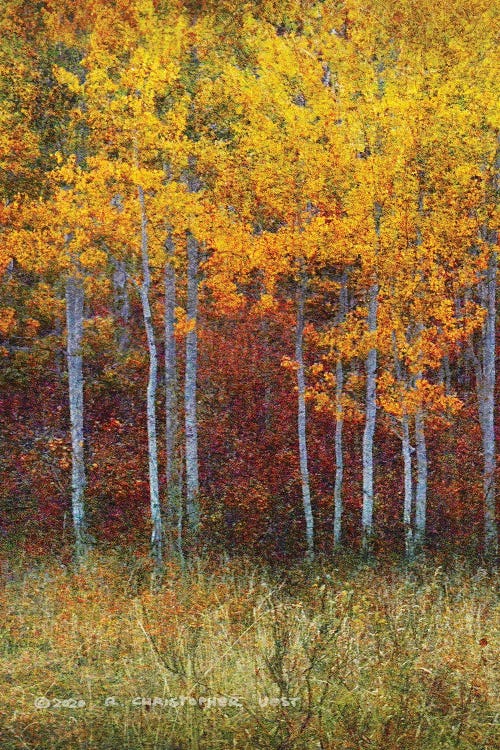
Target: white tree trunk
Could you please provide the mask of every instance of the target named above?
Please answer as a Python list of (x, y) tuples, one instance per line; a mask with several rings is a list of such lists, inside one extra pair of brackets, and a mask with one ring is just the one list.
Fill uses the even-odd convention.
[[(368, 352), (366, 363), (366, 408), (365, 427), (363, 437), (363, 495), (362, 518), (362, 548), (365, 555), (369, 555), (371, 551), (371, 545), (373, 530), (374, 482), (373, 450), (376, 419), (376, 388), (377, 366), (377, 348), (373, 345)], [(368, 295), (368, 332), (376, 332), (377, 324), (378, 292), (378, 284), (371, 284)]]
[[(336, 365), (336, 413), (335, 436), (335, 473), (334, 496), (334, 547), (340, 547), (342, 539), (342, 526), (343, 500), (342, 496), (344, 463), (343, 454), (343, 422), (344, 424), (342, 397), (343, 393), (344, 377), (342, 360), (338, 355)], [(338, 324), (344, 323), (347, 310), (347, 283), (346, 274), (344, 273), (342, 279), (339, 300), (339, 305)]]
[(342, 439), (343, 429), (343, 407), (342, 403), (343, 387), (343, 365), (339, 356), (336, 365), (336, 414), (335, 437), (335, 461), (336, 465), (335, 470), (334, 499), (334, 547), (340, 547), (342, 539), (342, 525), (343, 503), (342, 493), (344, 464)]
[(70, 275), (66, 281), (67, 354), (72, 454), (72, 511), (75, 539), (75, 557), (78, 563), (84, 559), (88, 551), (88, 542), (84, 498), (86, 481), (84, 457), (83, 396), (83, 366), (82, 349), (84, 302), (84, 293), (82, 280), (76, 276)]
[(483, 456), (483, 494), (484, 516), (484, 554), (486, 559), (492, 566), (496, 566), (498, 558), (498, 535), (496, 515), (496, 484), (495, 480), (496, 468), (495, 413), (495, 385), (496, 373), (495, 360), (496, 338), (496, 290), (497, 258), (496, 251), (491, 249), (486, 276), (479, 284), (480, 301), (486, 312), (478, 354), (474, 350), (472, 344), (469, 345), (469, 355), (474, 365), (479, 418), (482, 436)]
[(495, 564), (498, 556), (498, 536), (496, 516), (496, 484), (495, 479), (496, 469), (495, 420), (495, 388), (496, 372), (495, 361), (496, 339), (496, 294), (497, 256), (496, 251), (491, 249), (486, 279), (484, 283), (484, 300), (486, 311), (486, 318), (483, 331), (481, 380), (478, 384), (478, 395), (484, 457), (483, 482), (484, 492), (484, 546), (485, 556), (489, 562)]
[(422, 553), (425, 544), (426, 526), (427, 492), (427, 484), (428, 468), (427, 451), (425, 435), (425, 417), (422, 405), (419, 405), (415, 414), (415, 438), (417, 470), (415, 501), (415, 547), (417, 552)]
[(412, 523), (413, 501), (413, 488), (412, 465), (410, 437), (409, 418), (405, 410), (402, 419), (402, 450), (404, 466), (404, 498), (403, 517), (405, 540), (405, 550), (406, 558), (411, 561), (414, 556), (414, 544)]
[(166, 404), (166, 473), (168, 506), (167, 511), (169, 530), (172, 535), (176, 554), (182, 562), (183, 557), (182, 546), (182, 502), (180, 488), (180, 481), (177, 434), (178, 430), (178, 415), (177, 358), (175, 336), (176, 273), (172, 262), (174, 254), (174, 245), (170, 230), (165, 243), (167, 254), (167, 261), (165, 267), (165, 382)]
[(118, 328), (116, 337), (117, 341), (118, 351), (122, 354), (127, 351), (129, 344), (128, 322), (130, 315), (130, 307), (128, 290), (127, 285), (127, 274), (124, 261), (117, 259), (114, 263), (113, 281), (115, 317), (117, 320)]
[[(403, 517), (406, 559), (411, 562), (414, 558), (415, 546), (413, 523), (413, 515), (414, 499), (412, 453), (410, 434), (410, 419), (404, 401), (402, 405), (403, 411), (401, 422), (402, 432), (401, 436), (402, 444), (402, 451), (404, 471), (404, 488)], [(398, 350), (396, 334), (394, 330), (392, 334), (393, 346), (393, 353), (396, 376), (399, 384), (405, 386), (405, 390), (409, 389), (410, 385), (408, 381), (408, 376), (404, 377)]]
[(198, 241), (189, 231), (187, 237), (187, 319), (188, 329), (186, 340), (185, 393), (185, 450), (186, 472), (186, 510), (189, 527), (194, 536), (198, 532), (200, 521), (199, 501), (198, 446), (197, 411), (197, 328), (198, 300)]
[[(427, 478), (428, 472), (427, 449), (425, 435), (425, 413), (421, 400), (415, 412), (415, 437), (416, 451), (417, 473), (415, 499), (415, 551), (420, 554), (424, 550), (426, 530), (427, 502)], [(418, 203), (418, 214), (421, 218), (424, 213), (424, 191), (422, 187), (419, 192)], [(422, 243), (422, 232), (418, 224), (416, 234), (416, 243), (419, 248)], [(423, 323), (418, 320), (416, 330), (417, 336), (421, 336), (423, 329)], [(422, 369), (416, 376), (415, 384), (417, 388), (422, 378)], [(449, 363), (446, 356), (443, 360), (443, 365), (449, 369)], [(419, 365), (422, 361), (422, 350), (419, 354)], [(420, 271), (420, 278), (424, 280), (424, 274)]]
[(151, 544), (151, 551), (156, 573), (160, 573), (163, 562), (163, 530), (159, 492), (156, 416), (156, 400), (158, 363), (156, 342), (149, 299), (150, 283), (150, 275), (147, 228), (147, 220), (143, 188), (139, 185), (138, 193), (141, 215), (141, 247), (143, 278), (140, 288), (140, 294), (149, 355), (149, 373), (147, 389), (147, 420), (150, 503), (152, 525)]
[(301, 480), (303, 507), (306, 526), (306, 558), (311, 561), (314, 557), (314, 521), (312, 512), (308, 464), (306, 429), (305, 379), (303, 355), (304, 306), (305, 288), (304, 279), (299, 284), (297, 299), (297, 310), (296, 343), (295, 351), (297, 366), (298, 403), (298, 431), (299, 453)]
[[(372, 346), (368, 353), (366, 361), (366, 406), (365, 427), (363, 437), (363, 494), (362, 517), (362, 551), (366, 557), (370, 556), (372, 549), (374, 498), (374, 467), (373, 454), (375, 426), (376, 425), (377, 347)], [(368, 310), (367, 321), (369, 333), (375, 333), (377, 329), (378, 295), (379, 291), (378, 283), (375, 279), (368, 291)], [(380, 238), (380, 224), (382, 213), (382, 206), (375, 202), (374, 209), (374, 220), (377, 245), (376, 252), (378, 252), (378, 246)]]

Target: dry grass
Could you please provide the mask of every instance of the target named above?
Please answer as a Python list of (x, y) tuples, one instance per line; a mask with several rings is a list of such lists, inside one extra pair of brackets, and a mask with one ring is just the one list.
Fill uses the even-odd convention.
[[(199, 565), (184, 576), (175, 568), (169, 569), (162, 589), (156, 594), (149, 592), (144, 564), (123, 564), (116, 558), (95, 558), (81, 574), (72, 573), (54, 562), (30, 567), (4, 560), (0, 604), (4, 614), (0, 640), (0, 747), (4, 750), (32, 749), (63, 750), (219, 750), (255, 748), (358, 750), (468, 749), (489, 750), (499, 747), (500, 719), (498, 695), (498, 611), (493, 579), (486, 574), (445, 573), (439, 568), (405, 572), (397, 569), (297, 570), (280, 576), (236, 563), (215, 571)], [(82, 707), (57, 703), (67, 698), (86, 702)], [(45, 697), (51, 707), (35, 708), (35, 699)], [(138, 698), (155, 699), (155, 705), (136, 705)], [(188, 698), (183, 705), (175, 705), (175, 699)], [(217, 705), (203, 705), (203, 697)], [(104, 705), (113, 696), (116, 705)]]

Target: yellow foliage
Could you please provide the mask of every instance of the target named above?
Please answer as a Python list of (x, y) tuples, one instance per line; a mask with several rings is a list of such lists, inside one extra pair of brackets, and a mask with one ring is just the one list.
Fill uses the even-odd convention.
[(10, 307), (2, 307), (0, 310), (0, 335), (6, 337), (13, 333), (15, 329), (17, 324), (16, 319), (16, 313), (14, 309)]

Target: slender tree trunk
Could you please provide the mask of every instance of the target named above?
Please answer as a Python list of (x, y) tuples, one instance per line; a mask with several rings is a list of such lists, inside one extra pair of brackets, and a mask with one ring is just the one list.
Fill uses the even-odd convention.
[[(362, 518), (362, 548), (365, 556), (369, 556), (371, 552), (373, 528), (374, 490), (374, 476), (373, 453), (374, 438), (376, 419), (376, 388), (377, 366), (377, 348), (373, 345), (368, 352), (366, 363), (366, 408), (365, 426), (363, 438), (363, 495)], [(369, 289), (368, 302), (368, 329), (370, 333), (375, 332), (377, 327), (378, 284), (374, 283)]]
[[(414, 541), (413, 518), (414, 496), (413, 480), (412, 451), (410, 437), (410, 420), (404, 401), (402, 405), (403, 411), (401, 422), (402, 432), (401, 438), (402, 442), (402, 451), (404, 471), (404, 488), (403, 517), (405, 544), (405, 554), (406, 558), (410, 563), (414, 558), (415, 545)], [(404, 382), (405, 390), (408, 391), (410, 387), (407, 375), (405, 379), (403, 375), (403, 370), (398, 350), (396, 334), (394, 330), (392, 334), (393, 346), (393, 352), (395, 371), (398, 382), (402, 385)]]
[(199, 500), (198, 447), (197, 412), (197, 330), (198, 298), (198, 241), (189, 231), (187, 237), (187, 318), (188, 330), (186, 338), (185, 395), (185, 449), (186, 471), (186, 507), (188, 524), (191, 532), (196, 536), (200, 522)]
[(441, 382), (444, 386), (446, 396), (451, 394), (451, 374), (449, 357), (446, 353), (443, 357), (441, 366), (440, 370), (441, 376)]
[(428, 469), (427, 450), (425, 434), (425, 421), (424, 410), (420, 403), (415, 414), (415, 436), (416, 452), (417, 472), (415, 502), (415, 548), (418, 553), (422, 552), (425, 544), (426, 526), (427, 490), (427, 481)]
[[(362, 517), (362, 549), (365, 557), (370, 557), (372, 550), (374, 495), (374, 464), (373, 459), (374, 437), (376, 421), (376, 411), (377, 355), (377, 346), (372, 346), (368, 353), (366, 361), (366, 406), (365, 427), (363, 437), (363, 494)], [(368, 312), (367, 321), (369, 333), (374, 334), (377, 329), (378, 295), (379, 290), (377, 280), (371, 284), (368, 293)], [(375, 202), (374, 209), (374, 220), (377, 243), (377, 253), (380, 236), (380, 224), (382, 213), (382, 206)]]
[(178, 416), (177, 361), (175, 335), (176, 273), (172, 262), (174, 254), (174, 245), (170, 230), (165, 243), (167, 254), (167, 261), (165, 267), (165, 381), (166, 403), (166, 469), (167, 497), (168, 501), (167, 512), (169, 529), (173, 537), (175, 553), (179, 559), (183, 561), (182, 540), (182, 500), (180, 488), (180, 475), (178, 459), (178, 445), (177, 441), (178, 423)]
[(405, 552), (407, 560), (413, 560), (414, 554), (414, 544), (412, 523), (413, 501), (413, 489), (412, 466), (410, 437), (409, 418), (405, 410), (402, 419), (402, 449), (404, 468), (404, 503), (403, 516), (405, 540)]
[[(63, 345), (58, 343), (62, 341), (63, 327), (63, 321), (61, 317), (57, 317), (55, 321), (55, 330), (54, 330), (58, 344), (54, 354), (55, 358), (55, 369), (57, 377), (61, 379), (65, 366), (65, 354)], [(66, 359), (67, 357), (67, 351), (66, 353)]]
[(296, 352), (298, 396), (298, 431), (299, 453), (302, 493), (303, 506), (306, 526), (306, 543), (307, 547), (306, 558), (311, 561), (314, 557), (314, 521), (312, 512), (311, 501), (308, 462), (306, 431), (305, 377), (303, 353), (304, 310), (305, 296), (305, 282), (303, 278), (299, 283), (297, 299)]
[(163, 534), (159, 487), (157, 443), (156, 412), (156, 401), (158, 361), (156, 344), (149, 298), (150, 285), (151, 281), (150, 276), (146, 212), (143, 187), (138, 186), (138, 194), (141, 212), (141, 246), (143, 278), (140, 288), (140, 294), (149, 355), (149, 373), (147, 389), (147, 418), (148, 452), (151, 517), (152, 521), (151, 552), (155, 568), (155, 575), (161, 574), (163, 562)]
[(178, 469), (176, 462), (177, 414), (177, 375), (175, 329), (175, 309), (176, 293), (175, 270), (171, 261), (173, 254), (173, 242), (170, 234), (166, 241), (167, 257), (167, 262), (165, 266), (165, 375), (166, 397), (166, 469), (167, 489), (169, 498), (174, 487), (177, 483)]
[[(336, 365), (336, 413), (335, 436), (335, 473), (334, 496), (334, 547), (340, 547), (342, 539), (342, 525), (343, 503), (342, 493), (343, 483), (344, 462), (343, 455), (343, 422), (344, 424), (342, 399), (343, 393), (344, 377), (342, 360), (338, 355)], [(347, 287), (346, 274), (343, 273), (341, 288), (339, 298), (339, 308), (338, 323), (342, 324), (345, 320), (347, 308)]]
[[(498, 257), (496, 248), (498, 243), (498, 230), (485, 226), (482, 233), (483, 237), (488, 243), (490, 247), (486, 277), (481, 285), (483, 307), (487, 310), (483, 327), (481, 361), (476, 363), (476, 379), (484, 456), (483, 477), (484, 509), (484, 554), (487, 561), (494, 568), (498, 563), (498, 530), (496, 516), (496, 461), (495, 416), (496, 354), (496, 297), (498, 266)], [(497, 148), (493, 168), (493, 175), (491, 183), (493, 201), (498, 202), (500, 170), (500, 133), (497, 133)]]
[(84, 293), (82, 280), (76, 276), (69, 275), (66, 282), (67, 353), (72, 453), (72, 510), (75, 538), (75, 556), (77, 563), (83, 561), (88, 551), (88, 541), (84, 499), (86, 481), (84, 460), (83, 395), (83, 366), (82, 349), (84, 302)]
[(334, 545), (337, 549), (341, 544), (342, 538), (342, 525), (343, 503), (342, 493), (344, 464), (342, 439), (343, 435), (343, 407), (342, 403), (343, 387), (343, 365), (340, 357), (338, 356), (336, 366), (336, 414), (335, 437), (335, 461), (336, 465), (335, 472), (334, 497)]
[(484, 283), (484, 305), (486, 309), (486, 317), (483, 330), (482, 353), (482, 364), (477, 381), (477, 387), (484, 457), (483, 479), (484, 495), (484, 551), (486, 559), (495, 566), (498, 555), (498, 536), (496, 516), (496, 488), (495, 477), (496, 473), (495, 416), (495, 387), (496, 371), (495, 362), (496, 340), (496, 289), (497, 265), (497, 252), (491, 249), (487, 272), (487, 277)]
[[(425, 435), (425, 414), (421, 398), (415, 413), (415, 435), (417, 472), (415, 502), (415, 551), (420, 554), (424, 551), (426, 529), (427, 493), (427, 478), (428, 472), (427, 449)], [(419, 191), (418, 202), (418, 216), (423, 218), (424, 210), (424, 190), (422, 186)], [(422, 245), (422, 233), (420, 225), (417, 225), (416, 236), (416, 244), (418, 248)], [(416, 336), (421, 337), (424, 325), (419, 320), (416, 327)], [(443, 359), (443, 365), (445, 372), (449, 377), (449, 362), (446, 355)], [(422, 379), (422, 369), (420, 369), (415, 380), (416, 388)], [(422, 365), (422, 351), (419, 350), (419, 365)], [(424, 273), (419, 269), (420, 278), (424, 280)], [(449, 388), (449, 380), (446, 380), (446, 387)], [(423, 171), (420, 178), (425, 179)]]
[(127, 285), (127, 274), (124, 261), (120, 260), (116, 260), (113, 275), (114, 301), (115, 315), (118, 325), (117, 335), (116, 336), (118, 351), (122, 354), (127, 351), (129, 344), (128, 324), (130, 316), (130, 307), (128, 290)]

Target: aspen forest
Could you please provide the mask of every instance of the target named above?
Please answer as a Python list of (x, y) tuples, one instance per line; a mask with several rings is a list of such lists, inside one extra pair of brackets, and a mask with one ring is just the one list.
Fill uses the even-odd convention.
[(500, 747), (498, 552), (499, 333), (497, 329), (500, 165), (499, 4), (488, 0), (241, 0), (0, 0), (0, 746), (1, 750), (492, 750)]

